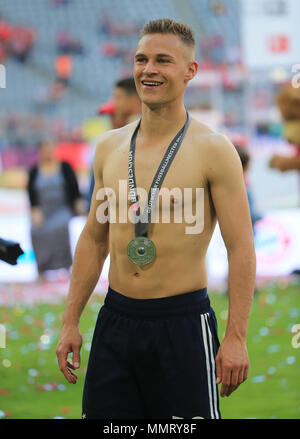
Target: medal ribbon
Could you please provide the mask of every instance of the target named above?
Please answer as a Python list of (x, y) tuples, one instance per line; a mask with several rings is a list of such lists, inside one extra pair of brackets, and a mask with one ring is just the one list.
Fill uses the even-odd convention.
[(147, 235), (152, 213), (163, 181), (174, 158), (180, 147), (189, 125), (190, 121), (189, 113), (187, 111), (187, 119), (182, 129), (179, 131), (171, 142), (160, 164), (150, 187), (148, 195), (148, 201), (141, 216), (140, 211), (140, 207), (138, 201), (136, 182), (134, 168), (134, 161), (135, 147), (137, 135), (141, 122), (141, 118), (131, 138), (129, 153), (128, 164), (128, 174), (129, 196), (131, 203), (134, 208), (135, 224), (135, 237), (142, 236), (147, 237)]

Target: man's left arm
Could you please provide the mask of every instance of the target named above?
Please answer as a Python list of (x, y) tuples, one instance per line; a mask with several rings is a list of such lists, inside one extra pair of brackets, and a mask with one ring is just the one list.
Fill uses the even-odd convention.
[(228, 276), (228, 285), (229, 307), (227, 325), (225, 335), (220, 347), (216, 358), (217, 384), (222, 383), (220, 396), (229, 396), (248, 377), (249, 361), (246, 343), (246, 339), (248, 323), (255, 285), (256, 269), (256, 261), (252, 226), (249, 207), (240, 158), (231, 142), (224, 135), (215, 135), (208, 156), (208, 181), (221, 232), (227, 251), (229, 269)]

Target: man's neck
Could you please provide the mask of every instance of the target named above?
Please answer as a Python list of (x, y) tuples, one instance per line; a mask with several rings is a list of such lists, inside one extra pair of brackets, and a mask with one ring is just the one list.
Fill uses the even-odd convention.
[(145, 105), (142, 106), (142, 117), (140, 129), (140, 135), (147, 139), (159, 138), (164, 137), (177, 132), (180, 130), (186, 121), (186, 110), (183, 103), (180, 107), (161, 106), (161, 107), (155, 109), (151, 109)]

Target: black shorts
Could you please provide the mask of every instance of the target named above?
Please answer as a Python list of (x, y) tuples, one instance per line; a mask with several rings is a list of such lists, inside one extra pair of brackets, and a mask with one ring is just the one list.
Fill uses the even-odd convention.
[(144, 299), (129, 298), (109, 288), (104, 304), (100, 309), (93, 337), (83, 393), (82, 418), (113, 419), (190, 418), (220, 418), (218, 390), (216, 383), (215, 357), (219, 346), (215, 313), (211, 307), (206, 288), (192, 292), (164, 298)]

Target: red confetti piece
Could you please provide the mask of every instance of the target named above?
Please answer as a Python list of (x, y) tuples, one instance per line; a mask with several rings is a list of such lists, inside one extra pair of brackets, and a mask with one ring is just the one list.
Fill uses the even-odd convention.
[(70, 409), (66, 407), (64, 408), (63, 409), (62, 407), (61, 412), (65, 414), (70, 413)]
[(0, 389), (0, 395), (9, 395), (12, 393), (10, 392), (6, 389)]
[(21, 329), (22, 332), (26, 334), (31, 334), (31, 328), (28, 326), (23, 326)]
[(43, 386), (39, 385), (37, 387), (36, 385), (36, 390), (39, 391), (44, 391), (45, 390)]

